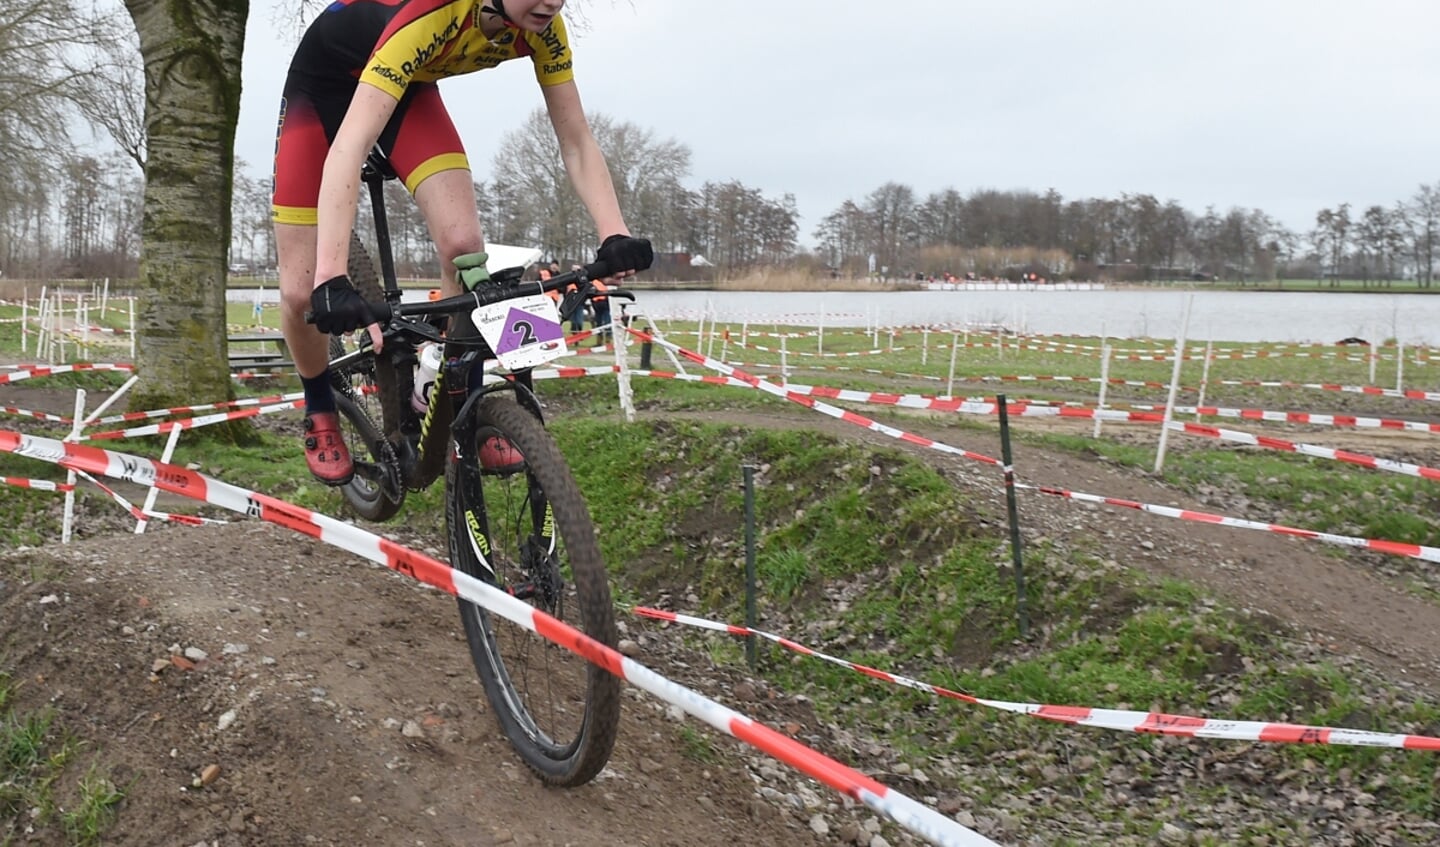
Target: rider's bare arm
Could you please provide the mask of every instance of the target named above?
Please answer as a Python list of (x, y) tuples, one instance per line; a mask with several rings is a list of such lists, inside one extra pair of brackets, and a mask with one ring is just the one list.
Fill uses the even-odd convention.
[(620, 210), (607, 164), (589, 126), (575, 83), (571, 81), (542, 88), (550, 119), (560, 146), (562, 159), (571, 182), (594, 222), (600, 238), (616, 234), (630, 235)]
[(363, 81), (358, 86), (326, 159), (322, 177), (317, 208), (317, 254), (314, 285), (318, 286), (331, 278), (346, 273), (350, 236), (356, 214), (359, 182), (362, 163), (396, 108), (398, 101), (394, 95)]

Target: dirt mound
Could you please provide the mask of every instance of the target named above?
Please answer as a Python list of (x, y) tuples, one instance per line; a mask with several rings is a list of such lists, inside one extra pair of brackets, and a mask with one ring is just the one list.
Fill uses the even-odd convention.
[(584, 844), (729, 845), (740, 832), (755, 844), (796, 844), (804, 823), (759, 800), (742, 755), (705, 762), (686, 757), (681, 723), (659, 717), (652, 699), (630, 688), (616, 755), (598, 780), (578, 790), (545, 790), (520, 763), (495, 725), (472, 667), (453, 598), (305, 538), (258, 522), (215, 528), (178, 528), (89, 539), (55, 553), (33, 550), (11, 553), (3, 568), (0, 639), (21, 708), (54, 707), (58, 724), (84, 737), (128, 795), (104, 843), (124, 845)]

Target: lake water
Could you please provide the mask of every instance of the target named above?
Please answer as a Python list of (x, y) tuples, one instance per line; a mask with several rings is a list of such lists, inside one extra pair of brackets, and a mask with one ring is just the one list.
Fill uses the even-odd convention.
[(1180, 331), (1187, 306), (1191, 301), (1188, 337), (1193, 341), (1215, 340), (1331, 343), (1354, 335), (1369, 340), (1395, 338), (1407, 344), (1440, 345), (1440, 296), (1416, 295), (1127, 290), (1096, 291), (936, 291), (914, 292), (637, 292), (637, 301), (649, 315), (696, 318), (703, 313), (713, 314), (722, 322), (776, 322), (826, 326), (909, 325), (956, 326), (994, 323), (1025, 333), (1175, 338)]
[[(909, 326), (957, 327), (1000, 324), (1011, 330), (1035, 334), (1175, 338), (1180, 331), (1187, 304), (1191, 304), (1188, 338), (1199, 343), (1206, 340), (1332, 343), (1348, 337), (1440, 346), (1440, 295), (1357, 293), (1301, 293), (1113, 289), (1080, 291), (763, 292), (719, 291), (637, 291), (637, 305), (653, 318), (698, 319), (702, 314), (715, 316), (721, 322), (780, 323), (826, 327)], [(230, 301), (253, 302), (255, 291), (230, 290)], [(275, 301), (275, 289), (263, 290), (262, 300)], [(424, 298), (424, 292), (407, 291), (406, 300)]]

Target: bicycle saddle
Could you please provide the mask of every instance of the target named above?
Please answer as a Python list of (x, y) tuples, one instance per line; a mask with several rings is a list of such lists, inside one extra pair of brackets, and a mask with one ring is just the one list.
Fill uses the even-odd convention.
[(378, 178), (384, 180), (391, 180), (398, 179), (398, 175), (388, 157), (377, 144), (368, 155), (362, 169), (362, 177)]

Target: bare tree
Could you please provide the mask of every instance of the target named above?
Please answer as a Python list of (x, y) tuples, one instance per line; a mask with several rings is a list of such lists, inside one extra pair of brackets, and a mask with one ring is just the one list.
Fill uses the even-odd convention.
[(0, 0), (0, 121), (0, 188), (0, 271), (14, 272), (14, 264), (27, 254), (37, 261), (43, 259), (44, 243), (35, 239), (44, 233), (50, 222), (46, 217), (50, 206), (45, 197), (53, 171), (60, 167), (60, 153), (68, 148), (68, 120), (74, 112), (69, 97), (80, 73), (67, 62), (70, 49), (98, 37), (90, 22), (69, 0)]
[(876, 189), (865, 199), (864, 208), (871, 219), (874, 241), (870, 247), (877, 256), (877, 263), (897, 273), (914, 265), (918, 256), (918, 221), (913, 189), (900, 183), (888, 182)]
[(579, 258), (587, 253), (587, 246), (594, 243), (594, 235), (582, 203), (569, 184), (557, 139), (544, 109), (537, 107), (520, 127), (507, 134), (494, 158), (491, 188), (495, 192), (500, 219), (489, 223), (492, 239), (498, 230), (500, 240), (537, 244), (552, 257)]
[(691, 156), (690, 148), (672, 139), (659, 140), (651, 131), (628, 122), (617, 122), (604, 115), (597, 115), (591, 122), (598, 143), (605, 154), (620, 205), (631, 228), (648, 237), (658, 245), (674, 249), (682, 245), (679, 225), (684, 206), (676, 201), (682, 196), (681, 182), (689, 175)]
[(1351, 235), (1351, 223), (1348, 203), (1343, 203), (1333, 210), (1328, 208), (1321, 209), (1316, 216), (1316, 226), (1312, 233), (1312, 239), (1320, 260), (1322, 276), (1330, 277), (1332, 287), (1337, 286), (1343, 270)]
[(1433, 285), (1437, 240), (1440, 236), (1440, 188), (1433, 184), (1422, 184), (1408, 205), (1404, 207), (1412, 245), (1412, 255), (1416, 268), (1416, 274), (1419, 285), (1427, 288)]
[(114, 17), (100, 20), (104, 34), (86, 45), (86, 71), (84, 84), (72, 86), (71, 99), (91, 125), (104, 130), (124, 154), (143, 172), (145, 161), (145, 84), (138, 37), (133, 27), (124, 25), (117, 12)]

